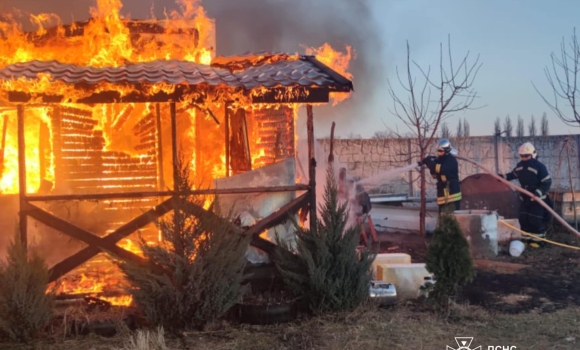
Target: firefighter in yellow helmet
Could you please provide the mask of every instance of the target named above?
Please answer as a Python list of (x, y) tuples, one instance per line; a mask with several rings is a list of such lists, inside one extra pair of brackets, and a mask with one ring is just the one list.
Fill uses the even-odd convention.
[(459, 169), (457, 159), (453, 156), (456, 152), (448, 139), (441, 139), (437, 145), (437, 157), (433, 156), (429, 156), (418, 162), (419, 166), (424, 165), (430, 170), (431, 176), (437, 180), (437, 203), (439, 207), (439, 213), (444, 211), (448, 212), (452, 212), (460, 209), (460, 204), (462, 197), (459, 179)]
[[(519, 150), (520, 160), (512, 171), (507, 174), (498, 174), (509, 181), (518, 179), (522, 187), (550, 205), (551, 201), (548, 194), (552, 184), (552, 180), (546, 166), (537, 159), (537, 152), (534, 146), (529, 141), (520, 146)], [(537, 237), (541, 238), (545, 238), (546, 234), (546, 219), (550, 217), (544, 207), (528, 195), (521, 193), (519, 195), (521, 202), (520, 207), (519, 220), (520, 228), (525, 232), (533, 234)], [(531, 247), (539, 247), (544, 245), (543, 241), (529, 237), (522, 237)]]

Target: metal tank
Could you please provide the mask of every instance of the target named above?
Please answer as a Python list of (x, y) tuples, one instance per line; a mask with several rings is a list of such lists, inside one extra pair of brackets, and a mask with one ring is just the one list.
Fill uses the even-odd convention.
[(497, 180), (492, 176), (488, 174), (475, 174), (464, 178), (461, 182), (461, 189), (462, 195), (461, 210), (477, 209), (480, 210), (496, 210), (499, 215), (507, 219), (518, 218), (520, 201), (518, 194), (507, 185)]

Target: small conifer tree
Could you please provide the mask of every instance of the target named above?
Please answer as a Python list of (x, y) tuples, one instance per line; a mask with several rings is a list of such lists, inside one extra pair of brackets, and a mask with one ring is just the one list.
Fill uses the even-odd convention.
[(360, 238), (361, 231), (360, 224), (347, 228), (348, 214), (348, 205), (339, 203), (337, 185), (333, 170), (330, 166), (327, 172), (324, 199), (324, 204), (319, 214), (319, 220), (316, 224), (314, 230), (297, 227), (296, 240), (296, 254), (286, 254), (293, 250), (278, 239), (278, 243), (283, 250), (277, 250), (274, 256), (274, 261), (285, 283), (297, 296), (302, 297), (312, 312), (317, 313), (351, 310), (359, 305), (368, 298), (371, 275), (371, 266), (376, 254), (368, 249), (359, 254), (356, 249)]
[(240, 298), (242, 289), (241, 284), (246, 261), (245, 256), (251, 237), (233, 234), (230, 222), (219, 215), (219, 207), (215, 201), (208, 212), (204, 212), (202, 208), (206, 197), (186, 194), (191, 190), (188, 166), (180, 156), (177, 189), (181, 194), (174, 205), (173, 217), (157, 222), (163, 238), (159, 245), (148, 245), (144, 239), (140, 239), (140, 246), (147, 261), (147, 266), (138, 266), (125, 262), (118, 263), (131, 285), (129, 291), (135, 303), (150, 323), (162, 327), (171, 332), (187, 329), (202, 329), (207, 324), (222, 317)]
[(431, 287), (428, 295), (429, 299), (434, 302), (435, 306), (445, 311), (448, 309), (450, 298), (460, 292), (461, 288), (472, 280), (475, 274), (467, 240), (464, 236), (458, 223), (452, 213), (445, 211), (439, 216), (438, 224), (434, 233), (433, 239), (428, 248), (426, 259), (426, 267), (429, 272), (433, 273), (436, 281)]
[(43, 258), (40, 257), (34, 249), (29, 249), (29, 255), (17, 235), (7, 248), (7, 261), (0, 263), (0, 332), (11, 340), (19, 342), (27, 342), (39, 336), (50, 321), (53, 315), (53, 307), (54, 295), (46, 291), (49, 278), (48, 268)]

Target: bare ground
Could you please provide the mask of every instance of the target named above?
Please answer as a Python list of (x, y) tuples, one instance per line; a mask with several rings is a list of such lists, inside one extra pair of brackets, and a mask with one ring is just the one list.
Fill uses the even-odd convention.
[[(210, 331), (185, 333), (181, 338), (166, 335), (168, 349), (339, 349), (411, 349), (440, 350), (450, 346), (457, 349), (454, 337), (459, 336), (475, 337), (471, 348), (481, 345), (484, 350), (491, 345), (515, 346), (519, 349), (580, 349), (580, 251), (548, 245), (543, 249), (526, 250), (520, 258), (512, 258), (505, 251), (493, 261), (528, 265), (523, 270), (514, 270), (503, 266), (478, 268), (475, 280), (467, 287), (448, 317), (437, 316), (416, 303), (402, 303), (390, 309), (379, 309), (368, 305), (353, 313), (312, 318), (303, 318), (293, 323), (273, 326), (260, 326), (238, 325), (223, 323), (212, 327)], [(122, 348), (131, 333), (121, 325), (118, 335), (112, 338), (105, 338), (94, 335), (65, 339), (57, 332), (49, 339), (31, 345), (0, 344), (0, 349), (52, 349), (57, 350), (84, 349), (105, 350)], [(392, 235), (391, 240), (380, 245), (383, 251), (410, 253), (415, 263), (424, 260), (427, 244), (423, 238)], [(580, 247), (580, 241), (568, 233), (551, 234), (549, 239)]]

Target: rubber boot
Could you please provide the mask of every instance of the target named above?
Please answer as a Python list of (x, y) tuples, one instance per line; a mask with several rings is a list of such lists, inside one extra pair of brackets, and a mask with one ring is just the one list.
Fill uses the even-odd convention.
[[(529, 242), (528, 240), (528, 245), (532, 248), (541, 248), (545, 246), (545, 241), (541, 240), (535, 239), (532, 237), (531, 236)], [(534, 234), (534, 236), (536, 236), (540, 238), (545, 238), (546, 234), (544, 233), (540, 234)]]

